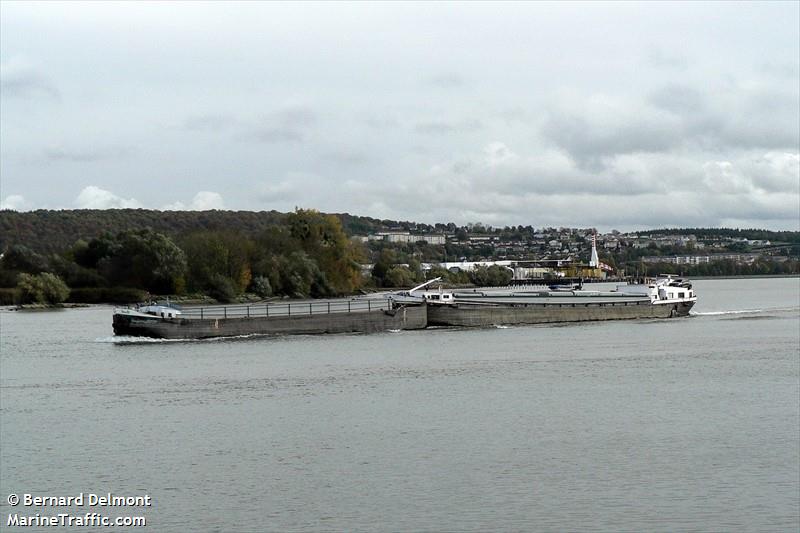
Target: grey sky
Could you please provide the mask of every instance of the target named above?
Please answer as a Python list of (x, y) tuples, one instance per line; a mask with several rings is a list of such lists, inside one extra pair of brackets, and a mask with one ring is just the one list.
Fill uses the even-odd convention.
[(207, 208), (292, 210), (295, 206), (422, 222), (554, 225), (626, 229), (703, 225), (800, 230), (800, 3), (439, 3), (61, 3), (1, 2), (0, 7), (1, 118), (0, 125), (0, 197), (3, 206), (17, 209), (95, 207)]

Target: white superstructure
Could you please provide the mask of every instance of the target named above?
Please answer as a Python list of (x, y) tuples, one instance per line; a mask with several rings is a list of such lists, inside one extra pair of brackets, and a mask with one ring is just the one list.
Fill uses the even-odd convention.
[(438, 278), (403, 293), (396, 293), (391, 297), (397, 301), (415, 302), (444, 305), (471, 302), (518, 304), (528, 302), (546, 303), (553, 302), (565, 303), (574, 302), (584, 303), (588, 301), (600, 303), (647, 301), (655, 305), (697, 302), (697, 297), (689, 281), (670, 275), (662, 275), (656, 278), (645, 279), (635, 283), (620, 285), (615, 289), (597, 290), (580, 288), (560, 289), (525, 287), (485, 288), (447, 290), (440, 287), (436, 289), (425, 288), (439, 280)]
[(654, 279), (648, 279), (641, 283), (622, 285), (617, 286), (616, 292), (627, 295), (643, 295), (649, 297), (652, 304), (670, 304), (678, 302), (697, 302), (697, 297), (690, 282), (676, 277), (672, 275), (662, 275)]
[(168, 304), (164, 305), (155, 303), (140, 305), (135, 308), (116, 308), (114, 312), (116, 314), (141, 318), (176, 318), (181, 315), (181, 311), (178, 309)]

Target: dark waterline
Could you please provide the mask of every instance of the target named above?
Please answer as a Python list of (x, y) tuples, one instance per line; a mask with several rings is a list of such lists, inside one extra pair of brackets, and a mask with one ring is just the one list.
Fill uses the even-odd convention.
[(700, 299), (693, 316), (684, 319), (460, 330), (182, 342), (115, 343), (110, 330), (110, 308), (73, 309), (56, 313), (0, 313), (0, 485), (3, 525), (11, 512), (44, 511), (9, 507), (7, 494), (72, 495), (83, 492), (152, 496), (153, 506), (142, 511), (101, 510), (110, 515), (144, 514), (152, 531), (561, 531), (568, 530), (665, 531), (730, 530), (796, 531), (800, 525), (800, 279), (697, 280)]

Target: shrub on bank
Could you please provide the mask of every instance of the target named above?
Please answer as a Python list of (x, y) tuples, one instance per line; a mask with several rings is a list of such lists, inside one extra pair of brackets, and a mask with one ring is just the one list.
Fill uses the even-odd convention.
[(236, 290), (233, 283), (230, 278), (220, 274), (213, 274), (208, 281), (207, 294), (221, 303), (228, 303), (233, 302), (236, 297)]
[(468, 274), (471, 282), (478, 286), (505, 286), (509, 284), (513, 277), (513, 273), (510, 269), (497, 265), (493, 265), (488, 267), (480, 266), (476, 268)]
[(256, 294), (261, 298), (265, 298), (269, 297), (273, 295), (273, 290), (268, 277), (261, 276), (257, 276), (251, 281), (251, 285), (252, 291)]
[(21, 273), (18, 278), (17, 291), (17, 303), (24, 304), (28, 303), (49, 304), (58, 304), (64, 302), (70, 294), (69, 289), (62, 279), (55, 275), (50, 273), (43, 273), (34, 275), (26, 273)]

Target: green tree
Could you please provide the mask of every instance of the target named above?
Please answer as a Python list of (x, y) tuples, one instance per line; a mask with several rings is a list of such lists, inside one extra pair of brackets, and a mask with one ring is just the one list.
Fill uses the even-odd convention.
[(18, 302), (25, 303), (56, 304), (64, 302), (69, 297), (69, 289), (65, 283), (56, 275), (49, 273), (34, 274), (22, 273), (19, 275), (17, 288), (18, 294)]
[(250, 290), (261, 298), (265, 298), (269, 297), (273, 295), (273, 291), (272, 286), (268, 277), (262, 276), (255, 276), (251, 282)]
[(98, 237), (91, 239), (88, 243), (81, 239), (75, 242), (70, 252), (76, 263), (81, 266), (87, 268), (97, 268), (98, 264), (101, 260), (112, 256), (119, 251), (120, 246), (116, 239), (112, 234), (107, 232)]
[(438, 278), (442, 278), (442, 281), (448, 281), (450, 273), (447, 269), (439, 266), (434, 266), (427, 272), (426, 276), (427, 280)]
[(47, 260), (42, 256), (24, 245), (12, 245), (4, 252), (0, 263), (0, 267), (6, 270), (30, 273), (34, 274), (48, 270)]
[(417, 259), (413, 258), (408, 260), (408, 268), (411, 272), (413, 277), (413, 281), (423, 281), (425, 278), (422, 269), (421, 262)]
[(316, 262), (304, 252), (294, 252), (287, 257), (280, 256), (281, 268), (281, 280), (282, 292), (287, 295), (299, 297), (323, 297), (332, 295), (334, 291), (330, 286), (324, 272), (320, 270)]
[(488, 267), (482, 266), (477, 267), (469, 273), (469, 278), (472, 283), (478, 286), (504, 286), (509, 284), (513, 277), (513, 273), (508, 269), (504, 267), (496, 265), (492, 265)]
[(380, 253), (376, 262), (373, 264), (372, 275), (375, 281), (378, 286), (385, 286), (385, 279), (390, 269), (397, 261), (395, 252), (388, 248), (384, 248)]
[(222, 303), (228, 303), (233, 301), (236, 297), (237, 293), (233, 283), (229, 277), (215, 273), (206, 281), (205, 288), (209, 296)]
[(202, 291), (222, 287), (226, 290), (219, 293), (225, 295), (229, 285), (222, 282), (219, 277), (226, 278), (234, 295), (241, 295), (250, 284), (252, 278), (251, 259), (253, 254), (254, 246), (252, 242), (241, 234), (233, 232), (205, 231), (191, 234), (185, 237), (181, 242), (182, 247), (186, 254), (188, 266), (188, 285), (191, 290)]
[(410, 287), (414, 284), (415, 280), (413, 272), (409, 268), (399, 265), (390, 267), (384, 279), (384, 286), (396, 288), (405, 287)]
[(142, 288), (158, 294), (181, 293), (185, 285), (185, 279), (187, 268), (186, 255), (168, 236), (148, 230), (121, 232), (116, 239), (117, 244), (111, 256), (106, 257), (98, 262), (98, 267), (112, 284)]
[(107, 285), (107, 282), (95, 269), (83, 267), (76, 263), (61, 255), (53, 255), (50, 260), (50, 264), (53, 272), (63, 279), (68, 286), (73, 287), (102, 287)]
[(490, 286), (505, 286), (509, 284), (513, 278), (513, 272), (508, 268), (496, 265), (493, 265), (488, 268), (489, 279), (488, 280)]

